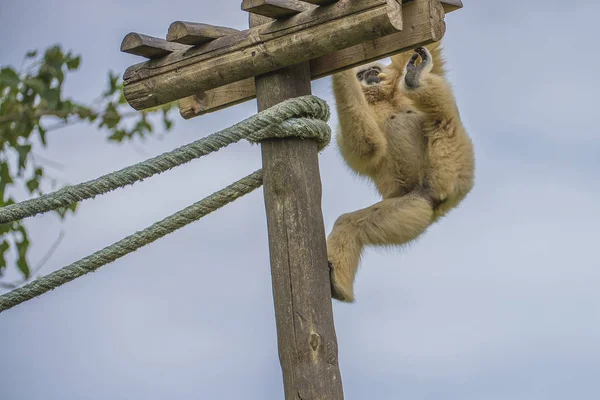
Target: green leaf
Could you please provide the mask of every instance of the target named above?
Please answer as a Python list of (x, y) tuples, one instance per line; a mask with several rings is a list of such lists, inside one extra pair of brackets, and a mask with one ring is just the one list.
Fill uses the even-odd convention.
[(36, 51), (38, 50), (33, 50), (28, 52), (27, 52), (25, 56), (27, 58), (32, 58), (36, 57), (38, 52)]
[(113, 72), (109, 70), (109, 88), (104, 94), (105, 98), (113, 95), (119, 88), (118, 82), (119, 80), (119, 75), (117, 74), (113, 74)]
[(5, 224), (0, 224), (0, 235), (3, 235), (13, 230), (13, 223), (3, 223)]
[(113, 103), (109, 103), (106, 108), (100, 126), (101, 127), (105, 125), (108, 129), (113, 129), (119, 124), (121, 117)]
[(76, 106), (70, 100), (66, 100), (62, 102), (61, 101), (59, 108), (60, 111), (63, 112), (70, 114), (74, 114), (76, 112), (74, 111)]
[(30, 193), (31, 194), (39, 188), (40, 183), (38, 179), (36, 178), (32, 178), (26, 182), (26, 185)]
[(42, 94), (48, 89), (47, 85), (45, 84), (43, 80), (36, 78), (29, 78), (24, 81), (24, 84), (28, 87), (32, 89), (37, 93), (41, 95)]
[(6, 262), (5, 255), (10, 246), (9, 247), (9, 243), (5, 240), (0, 244), (0, 272), (4, 269), (5, 269), (7, 265)]
[(44, 92), (42, 96), (46, 101), (49, 109), (53, 110), (57, 109), (60, 102), (60, 89), (56, 88), (51, 88)]
[(14, 147), (18, 154), (18, 161), (19, 171), (20, 171), (26, 167), (26, 165), (27, 159), (32, 147), (31, 145), (19, 145)]
[(68, 59), (66, 63), (68, 69), (71, 70), (75, 70), (79, 67), (81, 59), (80, 55), (76, 57)]
[(125, 130), (121, 129), (117, 129), (113, 134), (108, 137), (108, 140), (111, 141), (121, 142), (127, 135), (127, 133)]
[(1, 163), (0, 164), (0, 200), (2, 200), (3, 202), (4, 197), (4, 193), (6, 186), (13, 183), (8, 163), (4, 162), (3, 162)]
[(93, 110), (87, 107), (79, 105), (77, 105), (73, 107), (73, 112), (81, 119), (87, 119), (89, 120), (95, 114)]
[(22, 273), (27, 280), (30, 276), (30, 270), (29, 265), (27, 259), (27, 253), (30, 243), (28, 239), (27, 234), (24, 228), (20, 230), (23, 236), (21, 241), (17, 241), (16, 244), (18, 256), (17, 261), (17, 266)]
[(173, 121), (169, 119), (168, 115), (169, 111), (168, 109), (163, 109), (163, 122), (164, 126), (167, 131), (171, 129), (173, 125)]
[(139, 130), (140, 133), (144, 133), (144, 131), (151, 132), (153, 131), (153, 128), (151, 124), (149, 124), (144, 116), (136, 125), (136, 130)]
[(47, 145), (46, 137), (46, 133), (47, 133), (45, 129), (39, 125), (38, 126), (38, 131), (40, 139), (44, 147), (45, 146)]
[(0, 83), (12, 88), (18, 88), (19, 82), (20, 84), (20, 79), (18, 75), (12, 68), (7, 67), (0, 69)]
[(58, 208), (54, 210), (60, 217), (62, 219), (64, 219), (70, 210), (73, 213), (75, 213), (76, 209), (77, 209), (78, 203), (74, 203), (66, 207), (64, 207)]
[(60, 69), (64, 62), (65, 58), (61, 49), (60, 45), (54, 45), (46, 50), (44, 56), (44, 60), (48, 66), (52, 67), (56, 69)]

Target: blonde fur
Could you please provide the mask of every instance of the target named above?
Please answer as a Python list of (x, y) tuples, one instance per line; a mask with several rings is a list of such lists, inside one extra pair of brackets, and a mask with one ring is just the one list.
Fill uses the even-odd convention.
[[(354, 302), (354, 282), (364, 245), (404, 245), (424, 233), (429, 226), (461, 202), (471, 189), (474, 181), (474, 157), (472, 144), (462, 124), (453, 94), (447, 81), (441, 46), (438, 42), (423, 48), (393, 56), (390, 65), (375, 63), (333, 75), (333, 86), (340, 126), (336, 138), (340, 152), (349, 167), (358, 174), (370, 178), (375, 184), (383, 200), (364, 209), (341, 215), (336, 221), (327, 241), (332, 283), (332, 296), (340, 301)], [(379, 83), (370, 85), (357, 78), (357, 73), (367, 70), (374, 65), (380, 68)], [(420, 54), (421, 63), (417, 64), (415, 54)]]

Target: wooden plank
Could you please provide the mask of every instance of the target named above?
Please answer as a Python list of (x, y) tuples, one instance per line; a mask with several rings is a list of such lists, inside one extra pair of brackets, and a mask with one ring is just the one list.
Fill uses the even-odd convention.
[(463, 8), (463, 4), (462, 0), (442, 0), (442, 4), (446, 13), (449, 13), (458, 9)]
[(338, 1), (339, 0), (299, 0), (301, 1), (312, 4), (320, 6), (323, 6), (330, 5)]
[[(415, 0), (403, 6), (403, 18), (411, 28), (407, 30), (349, 47), (311, 60), (311, 79), (315, 80), (332, 74), (347, 69), (380, 59), (440, 40), (445, 32), (444, 14), (440, 5), (436, 0)], [(183, 118), (188, 119), (211, 112), (255, 98), (255, 90), (252, 80), (244, 80), (231, 85), (226, 85), (206, 92), (202, 102), (189, 98), (182, 102), (187, 107), (181, 107), (180, 112)]]
[(158, 38), (133, 32), (131, 32), (125, 36), (122, 42), (120, 50), (126, 53), (140, 56), (151, 59), (163, 57), (177, 51), (183, 51), (189, 48), (189, 46), (169, 42), (163, 39)]
[(176, 21), (171, 24), (168, 30), (167, 39), (170, 42), (174, 42), (189, 45), (200, 45), (219, 38), (239, 33), (240, 31), (236, 29), (199, 23), (188, 22), (184, 21)]
[[(442, 5), (446, 14), (457, 10), (458, 9), (463, 8), (463, 5), (462, 0), (441, 0), (440, 2)], [(402, 0), (402, 4), (406, 4), (414, 1), (416, 0)]]
[(311, 9), (313, 8), (309, 5), (300, 1), (290, 0), (243, 0), (241, 8), (244, 11), (254, 14), (276, 19), (279, 18), (286, 18)]
[[(342, 382), (338, 362), (338, 348), (333, 316), (324, 224), (321, 206), (321, 184), (316, 141), (295, 138), (266, 140), (261, 143), (262, 152), (264, 192), (268, 232), (274, 304), (277, 330), (279, 357), (283, 375), (285, 400), (314, 399), (343, 400)], [(259, 110), (263, 110), (287, 99), (312, 93), (309, 64), (304, 62), (256, 78), (257, 101)], [(252, 15), (250, 20), (252, 25), (263, 23), (265, 19)]]
[(236, 105), (255, 98), (256, 93), (255, 91), (254, 78), (247, 78), (247, 79), (230, 84), (193, 95), (180, 100), (179, 103), (180, 114), (186, 119), (205, 114), (209, 110), (212, 112)]
[(410, 23), (410, 29), (371, 41), (367, 41), (358, 45), (340, 50), (323, 57), (311, 60), (311, 74), (314, 80), (384, 58), (441, 40), (445, 33), (445, 14), (439, 0), (416, 0), (403, 6), (403, 13), (408, 25)]
[(138, 110), (157, 106), (221, 86), (315, 58), (369, 40), (395, 33), (402, 29), (402, 14), (400, 4), (393, 0), (341, 0), (330, 7), (319, 7), (284, 20), (279, 20), (232, 35), (216, 39), (204, 45), (191, 48), (187, 51), (175, 53), (158, 60), (149, 61), (129, 67), (124, 73), (124, 95), (131, 106)]

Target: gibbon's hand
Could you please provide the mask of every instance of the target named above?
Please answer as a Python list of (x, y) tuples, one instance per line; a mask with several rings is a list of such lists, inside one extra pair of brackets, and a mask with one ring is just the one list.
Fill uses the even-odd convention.
[[(424, 47), (418, 47), (406, 66), (407, 70), (405, 78), (405, 83), (408, 88), (415, 89), (420, 86), (422, 77), (425, 73), (429, 73), (433, 67), (433, 59), (430, 52)], [(416, 62), (420, 55), (421, 61), (417, 66)]]

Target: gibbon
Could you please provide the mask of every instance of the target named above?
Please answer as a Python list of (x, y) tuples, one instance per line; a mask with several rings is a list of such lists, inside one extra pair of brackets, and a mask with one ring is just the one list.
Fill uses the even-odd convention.
[(354, 282), (363, 249), (366, 245), (389, 246), (406, 244), (425, 232), (428, 227), (459, 204), (473, 188), (475, 163), (473, 145), (462, 124), (454, 96), (446, 78), (440, 41), (436, 43), (391, 57), (391, 64), (372, 63), (333, 75), (332, 80), (339, 122), (336, 140), (343, 159), (355, 173), (371, 179), (382, 197), (381, 201), (369, 207), (341, 215), (336, 221), (327, 241), (327, 248), (331, 280), (332, 297), (343, 302), (354, 302)]

